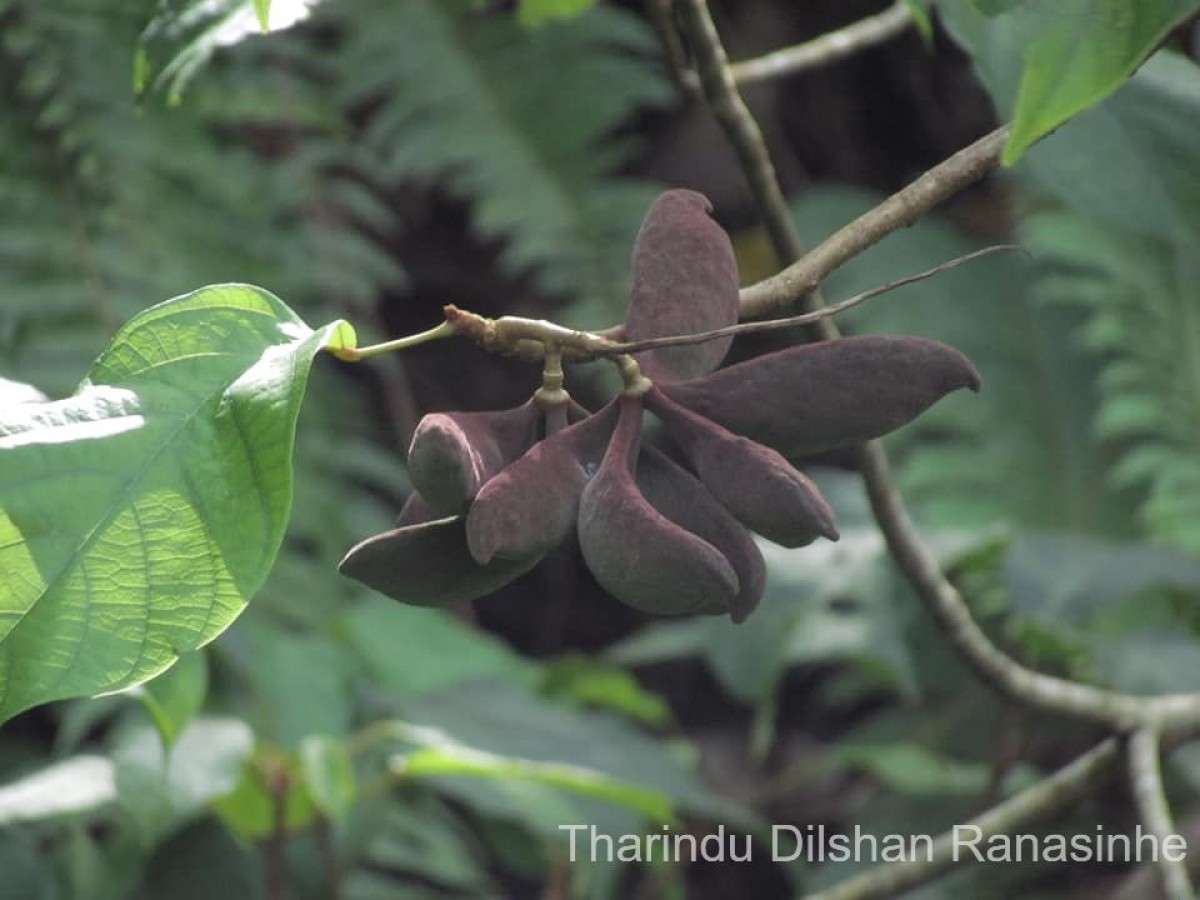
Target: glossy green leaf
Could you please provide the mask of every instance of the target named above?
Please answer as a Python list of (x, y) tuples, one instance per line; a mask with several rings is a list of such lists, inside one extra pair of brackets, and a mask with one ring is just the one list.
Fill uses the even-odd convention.
[(1141, 0), (1135, 4), (1125, 0), (1061, 0), (1053, 4), (1028, 4), (1028, 15), (1040, 15), (1042, 27), (1032, 43), (1026, 47), (1011, 134), (1002, 157), (1006, 165), (1014, 163), (1032, 144), (1071, 117), (1108, 96), (1126, 80), (1173, 26), (1200, 8), (1198, 0)]
[(142, 682), (169, 667), (181, 654), (209, 642), (233, 621), (263, 582), (274, 561), (287, 522), (292, 496), (291, 454), (297, 415), (313, 357), (339, 333), (336, 324), (314, 332), (271, 293), (247, 285), (221, 285), (202, 289), (144, 310), (119, 330), (74, 397), (49, 403), (21, 404), (0, 411), (0, 719), (48, 700), (119, 690)]

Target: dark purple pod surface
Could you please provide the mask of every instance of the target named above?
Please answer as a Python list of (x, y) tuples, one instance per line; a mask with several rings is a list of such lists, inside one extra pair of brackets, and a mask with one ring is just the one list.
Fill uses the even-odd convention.
[(786, 458), (800, 457), (877, 438), (909, 422), (949, 392), (962, 388), (979, 389), (978, 373), (963, 354), (940, 342), (918, 337), (867, 336), (792, 347), (743, 362), (691, 381), (659, 384), (662, 394), (737, 434), (773, 448)]
[(438, 512), (431, 507), (418, 492), (414, 491), (405, 501), (395, 522), (396, 528), (430, 521), (441, 517)]
[(759, 534), (786, 547), (802, 547), (822, 536), (835, 541), (838, 537), (834, 514), (815, 485), (777, 452), (761, 444), (737, 435), (675, 403), (655, 388), (645, 395), (645, 404), (667, 427), (699, 478), (735, 518)]
[(413, 483), (427, 503), (441, 515), (453, 515), (464, 512), (483, 484), (529, 448), (540, 436), (541, 411), (532, 400), (520, 406), (502, 411), (435, 413), (424, 416), (413, 435), (407, 461)]
[(479, 563), (488, 563), (495, 557), (518, 559), (547, 552), (567, 539), (576, 521), (581, 490), (598, 468), (617, 417), (617, 404), (611, 403), (598, 412), (546, 438), (486, 483), (475, 498), (467, 516), (466, 535), (471, 554)]
[[(634, 245), (631, 295), (622, 338), (631, 341), (712, 330), (737, 323), (739, 313), (739, 288), (736, 261), (728, 235), (710, 216), (711, 204), (702, 194), (676, 188), (660, 195), (645, 217)], [(733, 337), (692, 345), (651, 350), (635, 354), (644, 372), (652, 379), (675, 380), (692, 378), (711, 372), (723, 360)]]
[(420, 606), (440, 606), (482, 597), (496, 590), (529, 570), (539, 561), (539, 557), (516, 560), (497, 560), (487, 565), (478, 565), (468, 551), (463, 517), (449, 517), (394, 529), (375, 535), (352, 548), (339, 565), (340, 572), (400, 602)]
[(677, 525), (714, 546), (729, 562), (738, 578), (738, 593), (727, 609), (717, 608), (702, 611), (721, 613), (728, 611), (734, 622), (743, 622), (761, 601), (766, 581), (766, 566), (761, 551), (746, 528), (739, 524), (723, 506), (695, 476), (652, 447), (644, 447), (639, 457), (637, 468), (637, 483), (643, 495), (652, 506)]
[(727, 558), (711, 544), (668, 519), (648, 502), (635, 483), (634, 466), (640, 443), (642, 404), (637, 398), (621, 397), (619, 421), (599, 469), (583, 490), (579, 508), (578, 527), (580, 546), (585, 562), (602, 587), (620, 601), (645, 612), (668, 615), (702, 612), (725, 612), (731, 608), (739, 592), (738, 577)]

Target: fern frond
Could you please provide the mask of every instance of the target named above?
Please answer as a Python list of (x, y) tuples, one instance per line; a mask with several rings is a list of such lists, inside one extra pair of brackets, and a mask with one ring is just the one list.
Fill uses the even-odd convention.
[[(968, 527), (1004, 518), (1024, 527), (1122, 537), (1131, 534), (1129, 498), (1105, 485), (1106, 457), (1090, 429), (1095, 406), (1095, 363), (1071, 343), (1080, 312), (1049, 307), (1039, 299), (1043, 286), (1018, 255), (984, 259), (925, 282), (896, 291), (847, 315), (844, 322), (856, 331), (914, 333), (941, 339), (963, 351), (977, 366), (984, 382), (980, 394), (948, 397), (891, 441), (899, 451), (901, 477), (907, 493), (932, 523)], [(892, 236), (839, 269), (825, 284), (826, 296), (835, 300), (977, 249), (977, 245), (935, 219), (928, 219)], [(796, 208), (807, 241), (816, 241), (877, 202), (865, 193), (838, 187), (809, 191)]]
[(654, 44), (646, 26), (622, 11), (601, 6), (575, 19), (537, 29), (522, 29), (511, 15), (474, 10), (471, 3), (411, 0), (402, 4), (353, 3), (345, 17), (348, 34), (342, 50), (345, 98), (348, 105), (369, 111), (363, 138), (363, 163), (376, 183), (418, 182), (445, 185), (474, 204), (474, 222), (485, 236), (507, 238), (506, 264), (514, 272), (533, 269), (548, 292), (609, 301), (592, 325), (608, 324), (616, 317), (626, 294), (630, 248), (637, 226), (657, 188), (647, 183), (611, 176), (628, 157), (630, 146), (612, 139), (612, 133), (635, 109), (668, 100), (668, 88), (653, 64)]
[(1193, 551), (1200, 551), (1200, 264), (1192, 247), (1130, 233), (1064, 213), (1045, 213), (1031, 219), (1026, 228), (1028, 247), (1053, 268), (1055, 290), (1046, 298), (1052, 303), (1077, 307), (1087, 314), (1078, 334), (1086, 349), (1103, 365), (1098, 381), (1100, 403), (1094, 418), (1095, 433), (1119, 454), (1108, 473), (1114, 486), (1144, 489), (1148, 495), (1140, 511), (1150, 535)]

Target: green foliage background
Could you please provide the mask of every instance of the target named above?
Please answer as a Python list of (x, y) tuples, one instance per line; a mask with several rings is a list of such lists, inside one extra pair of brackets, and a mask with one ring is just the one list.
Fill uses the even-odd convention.
[[(820, 818), (876, 832), (936, 832), (1051, 767), (1087, 737), (1006, 711), (950, 658), (891, 567), (852, 475), (818, 473), (844, 527), (840, 544), (769, 556), (773, 582), (762, 610), (743, 627), (697, 619), (621, 627), (619, 640), (527, 656), (466, 618), (395, 606), (337, 576), (334, 565), (351, 543), (388, 525), (408, 488), (384, 402), (386, 375), (362, 375), (323, 359), (316, 365), (296, 447), (296, 503), (282, 554), (266, 585), (230, 632), (131, 694), (60, 703), (11, 721), (0, 735), (0, 867), (9, 897), (101, 897), (270, 896), (273, 862), (285, 858), (296, 896), (394, 897), (534, 896), (567, 868), (561, 823), (593, 822), (613, 835), (724, 824), (735, 831)], [(283, 297), (311, 323), (350, 317), (368, 337), (416, 311), (394, 309), (409, 276), (391, 251), (415, 205), (445, 196), (465, 206), (470, 235), (494, 251), (494, 275), (512, 301), (574, 324), (601, 327), (620, 318), (631, 237), (660, 184), (629, 174), (645, 147), (635, 122), (679, 103), (646, 22), (613, 4), (533, 3), (485, 16), (470, 2), (328, 0), (292, 32), (256, 37), (255, 3), (217, 3), (215, 18), (188, 19), (188, 4), (0, 1), (0, 374), (0, 402), (29, 383), (54, 398), (68, 395), (119, 325), (150, 304), (209, 282), (254, 282)], [(952, 342), (979, 364), (987, 390), (949, 400), (893, 441), (905, 489), (933, 543), (1005, 646), (1031, 664), (1130, 690), (1200, 690), (1200, 375), (1200, 173), (1200, 79), (1195, 62), (1167, 48), (1112, 94), (1030, 150), (999, 180), (1027, 259), (993, 259), (881, 299), (847, 319), (852, 330), (922, 333)], [(1019, 115), (1029, 21), (1011, 4), (937, 3), (940, 27), (965, 47), (1001, 118)], [(833, 299), (973, 249), (979, 240), (937, 216), (890, 238), (834, 275), (825, 287)], [(571, 865), (571, 897), (723, 896), (681, 865)], [(878, 199), (861, 188), (825, 184), (795, 194), (795, 215), (811, 243)], [(1006, 869), (925, 892), (933, 896), (1056, 896), (1082, 874)], [(789, 865), (763, 875), (766, 897), (844, 878), (843, 867)], [(1176, 767), (1182, 817), (1200, 771), (1185, 752)], [(1111, 89), (1134, 67), (1127, 47), (1111, 57)], [(1099, 803), (1081, 830), (1102, 817), (1120, 828), (1122, 808)], [(130, 73), (137, 47), (144, 96), (135, 103)], [(1164, 4), (1170, 22), (1195, 6)]]

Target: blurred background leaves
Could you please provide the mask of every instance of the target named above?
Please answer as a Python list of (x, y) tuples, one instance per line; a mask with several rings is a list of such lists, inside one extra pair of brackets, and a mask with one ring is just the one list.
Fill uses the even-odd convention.
[[(839, 865), (568, 864), (562, 824), (590, 821), (610, 834), (659, 832), (662, 820), (701, 836), (719, 824), (748, 834), (771, 822), (920, 834), (944, 829), (1069, 758), (1091, 734), (1010, 709), (965, 672), (898, 580), (842, 456), (814, 460), (842, 523), (843, 542), (791, 553), (769, 547), (772, 582), (761, 611), (742, 627), (696, 619), (650, 623), (604, 598), (569, 552), (473, 608), (450, 613), (397, 607), (337, 576), (335, 563), (354, 541), (388, 526), (409, 488), (402, 461), (409, 434), (424, 411), (511, 406), (527, 397), (537, 372), (460, 346), (435, 347), (354, 369), (321, 361), (300, 424), (295, 512), (279, 565), (256, 601), (228, 634), (140, 693), (35, 709), (6, 725), (0, 740), (0, 865), (11, 897), (276, 896), (282, 867), (295, 897), (782, 896), (843, 877)], [(772, 271), (739, 174), (714, 125), (673, 83), (637, 3), (272, 2), (272, 34), (261, 34), (259, 3), (0, 2), (0, 398), (67, 395), (115, 329), (141, 307), (210, 282), (252, 281), (282, 296), (312, 323), (347, 316), (369, 341), (430, 326), (448, 301), (488, 314), (512, 312), (600, 328), (621, 318), (631, 241), (649, 201), (664, 184), (704, 190), (735, 239), (746, 281)], [(1154, 35), (1164, 46), (1121, 87), (992, 178), (838, 270), (825, 286), (832, 300), (997, 240), (1018, 239), (1027, 254), (989, 259), (872, 302), (845, 317), (850, 331), (919, 333), (952, 342), (979, 365), (985, 391), (948, 400), (890, 441), (923, 530), (991, 633), (1026, 663), (1134, 691), (1193, 689), (1200, 681), (1196, 604), (1200, 596), (1200, 268), (1200, 82), (1195, 21)], [(756, 86), (747, 97), (765, 127), (805, 239), (813, 243), (1014, 111), (1025, 62), (1021, 3), (933, 3), (930, 39), (914, 31), (835, 66)], [(885, 3), (714, 3), (736, 59), (779, 48), (879, 11)], [(928, 896), (1103, 896), (1120, 888), (1125, 872), (1008, 867), (965, 876)], [(1129, 824), (1122, 797), (1097, 797), (1062, 827)], [(1193, 817), (1194, 755), (1180, 755), (1179, 818)], [(578, 370), (571, 388), (588, 405), (602, 394), (593, 372)]]

